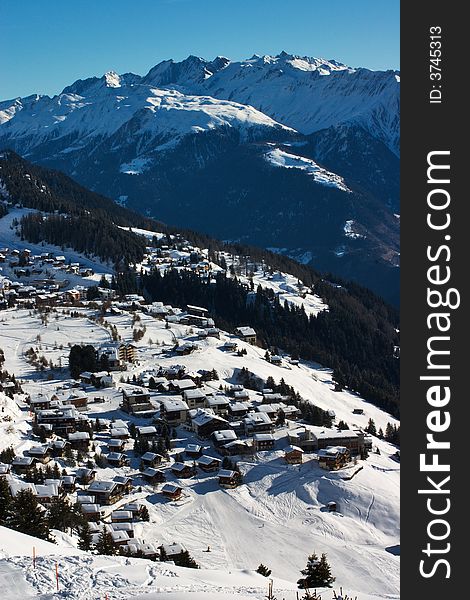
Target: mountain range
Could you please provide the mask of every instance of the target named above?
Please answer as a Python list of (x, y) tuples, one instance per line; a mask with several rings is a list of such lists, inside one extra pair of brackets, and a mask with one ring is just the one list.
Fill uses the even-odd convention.
[(192, 56), (180, 62), (162, 61), (143, 76), (111, 72), (75, 82), (54, 97), (34, 95), (0, 102), (0, 148), (10, 148), (32, 161), (63, 171), (93, 190), (111, 197), (118, 203), (169, 224), (200, 230), (224, 239), (267, 247), (319, 268), (359, 281), (393, 302), (398, 303), (399, 244), (399, 73), (391, 70), (383, 72), (352, 68), (336, 61), (296, 56), (283, 52), (277, 56), (257, 56), (235, 63), (221, 56), (211, 61)]

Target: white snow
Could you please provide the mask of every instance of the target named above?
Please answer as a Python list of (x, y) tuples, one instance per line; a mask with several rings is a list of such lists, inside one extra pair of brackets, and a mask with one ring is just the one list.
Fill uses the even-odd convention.
[(303, 171), (312, 176), (317, 183), (330, 187), (334, 187), (343, 191), (349, 192), (351, 191), (346, 185), (342, 177), (319, 166), (316, 162), (311, 159), (287, 152), (277, 148), (269, 151), (265, 155), (266, 159), (272, 164), (277, 167), (298, 169)]

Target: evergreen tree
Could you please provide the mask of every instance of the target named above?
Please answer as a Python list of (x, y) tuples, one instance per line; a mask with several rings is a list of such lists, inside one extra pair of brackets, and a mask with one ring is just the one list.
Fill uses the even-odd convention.
[(8, 526), (9, 521), (11, 516), (12, 501), (9, 485), (6, 478), (2, 477), (0, 480), (0, 525), (4, 526)]
[(272, 571), (267, 567), (263, 564), (261, 563), (256, 570), (256, 572), (264, 576), (264, 577), (268, 577), (271, 575)]
[(331, 568), (327, 561), (325, 554), (322, 554), (319, 560), (318, 556), (314, 553), (308, 557), (306, 568), (301, 571), (301, 574), (305, 576), (297, 581), (299, 587), (306, 589), (306, 588), (317, 587), (329, 587), (333, 583), (335, 579), (331, 574)]
[(92, 546), (92, 536), (90, 526), (88, 522), (89, 521), (85, 521), (83, 525), (78, 529), (79, 537), (78, 548), (82, 550), (87, 551), (91, 550)]
[(105, 555), (113, 555), (117, 554), (117, 548), (113, 540), (111, 533), (110, 533), (104, 529), (103, 530), (100, 535), (96, 544), (95, 548), (98, 554)]
[(50, 527), (64, 532), (70, 529), (76, 528), (82, 521), (81, 513), (76, 510), (66, 498), (57, 497), (52, 499), (48, 509), (48, 521)]
[(9, 525), (10, 528), (23, 533), (46, 540), (51, 541), (49, 526), (43, 510), (41, 509), (35, 496), (29, 489), (25, 489), (18, 492), (12, 503), (12, 514)]
[(175, 565), (182, 567), (197, 569), (199, 569), (199, 566), (193, 558), (192, 558), (187, 550), (185, 550), (176, 558), (174, 560)]
[(371, 435), (376, 436), (377, 434), (376, 426), (374, 420), (371, 418), (370, 418), (367, 426), (365, 430), (365, 431)]

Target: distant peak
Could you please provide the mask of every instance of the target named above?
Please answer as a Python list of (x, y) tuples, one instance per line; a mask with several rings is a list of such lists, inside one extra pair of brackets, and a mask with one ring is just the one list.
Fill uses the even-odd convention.
[(114, 71), (113, 70), (106, 72), (104, 75), (104, 79), (107, 87), (109, 87), (116, 88), (121, 87), (121, 80), (120, 76)]

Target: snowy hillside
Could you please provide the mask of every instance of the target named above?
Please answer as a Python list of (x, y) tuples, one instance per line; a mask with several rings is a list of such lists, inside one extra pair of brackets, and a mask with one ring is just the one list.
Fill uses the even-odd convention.
[[(286, 465), (283, 458), (287, 430), (281, 427), (275, 431), (275, 449), (257, 453), (255, 457), (241, 457), (238, 463), (243, 473), (243, 485), (233, 490), (221, 490), (213, 474), (199, 472), (196, 478), (175, 480), (168, 470), (168, 481), (177, 481), (184, 491), (180, 501), (166, 503), (156, 489), (140, 481), (140, 488), (127, 498), (146, 503), (151, 521), (135, 524), (135, 536), (153, 544), (181, 542), (201, 566), (201, 571), (190, 571), (162, 563), (137, 562), (143, 570), (132, 570), (133, 560), (82, 556), (64, 560), (63, 555), (75, 550), (60, 552), (61, 585), (75, 597), (97, 598), (105, 592), (118, 599), (153, 592), (155, 598), (165, 598), (164, 592), (193, 594), (212, 591), (220, 594), (247, 594), (259, 600), (266, 594), (266, 581), (252, 572), (261, 561), (271, 567), (279, 595), (287, 600), (295, 599), (296, 580), (309, 552), (326, 552), (339, 585), (359, 595), (360, 600), (398, 598), (399, 559), (392, 551), (399, 542), (399, 463), (392, 459), (396, 448), (374, 436), (374, 450), (367, 460), (334, 473), (322, 470), (313, 455), (306, 455), (303, 465)], [(330, 370), (304, 362), (295, 367), (285, 355), (279, 367), (266, 361), (263, 350), (237, 339), (242, 355), (226, 351), (223, 346), (234, 337), (220, 331), (220, 337), (197, 340), (198, 350), (187, 356), (174, 357), (170, 350), (176, 340), (181, 345), (195, 340), (194, 328), (174, 323), (168, 329), (164, 322), (138, 311), (138, 326), (145, 329), (145, 337), (137, 343), (139, 361), (129, 366), (124, 376), (147, 380), (159, 368), (169, 368), (177, 361), (189, 375), (211, 367), (217, 371), (220, 381), (205, 384), (217, 394), (220, 384), (234, 384), (242, 367), (264, 380), (271, 375), (276, 382), (282, 378), (318, 406), (336, 412), (336, 419), (346, 421), (350, 427), (366, 427), (369, 417), (383, 430), (388, 422), (397, 423), (392, 417), (353, 394), (333, 391)], [(39, 393), (48, 395), (71, 383), (66, 367), (69, 350), (68, 345), (84, 340), (98, 345), (109, 342), (109, 328), (115, 328), (124, 341), (132, 341), (133, 313), (107, 314), (105, 328), (90, 320), (91, 310), (80, 310), (80, 317), (71, 320), (60, 307), (48, 324), (26, 310), (8, 310), (1, 313), (1, 343), (6, 356), (5, 369), (16, 374), (25, 392), (34, 397)], [(0, 582), (11, 579), (11, 569), (25, 569), (25, 586), (53, 596), (55, 558), (40, 559), (36, 573), (31, 570), (30, 546), (23, 551), (28, 557), (0, 562)], [(112, 375), (116, 386), (99, 389), (104, 403), (90, 403), (86, 415), (93, 422), (96, 418), (129, 420), (141, 426), (146, 421), (121, 412), (120, 372)], [(7, 410), (14, 420), (2, 426), (1, 447), (13, 446), (18, 453), (27, 451), (32, 445), (28, 413), (6, 400)], [(52, 379), (34, 373), (24, 351), (36, 345), (47, 360), (64, 367), (52, 371)], [(99, 480), (135, 474), (139, 464), (130, 447), (127, 453), (132, 463), (128, 467), (99, 469)], [(178, 431), (172, 455), (183, 449), (187, 443), (202, 443), (183, 425)], [(19, 553), (17, 544), (11, 549), (1, 539), (0, 552), (13, 556)], [(331, 514), (324, 508), (329, 501), (337, 502), (337, 512)], [(249, 390), (250, 402), (260, 402), (260, 393)], [(83, 386), (91, 400), (97, 393), (92, 386)], [(97, 433), (94, 444), (102, 448), (104, 438)], [(203, 441), (205, 454), (214, 455), (209, 443)], [(80, 586), (82, 596), (74, 595), (73, 586)], [(299, 424), (289, 421), (286, 428), (295, 429)], [(166, 397), (153, 393), (153, 402)], [(93, 578), (84, 577), (86, 570), (94, 572)], [(116, 568), (120, 577), (108, 577)], [(324, 600), (330, 600), (331, 592), (325, 591)], [(363, 414), (352, 413), (362, 408)]]

